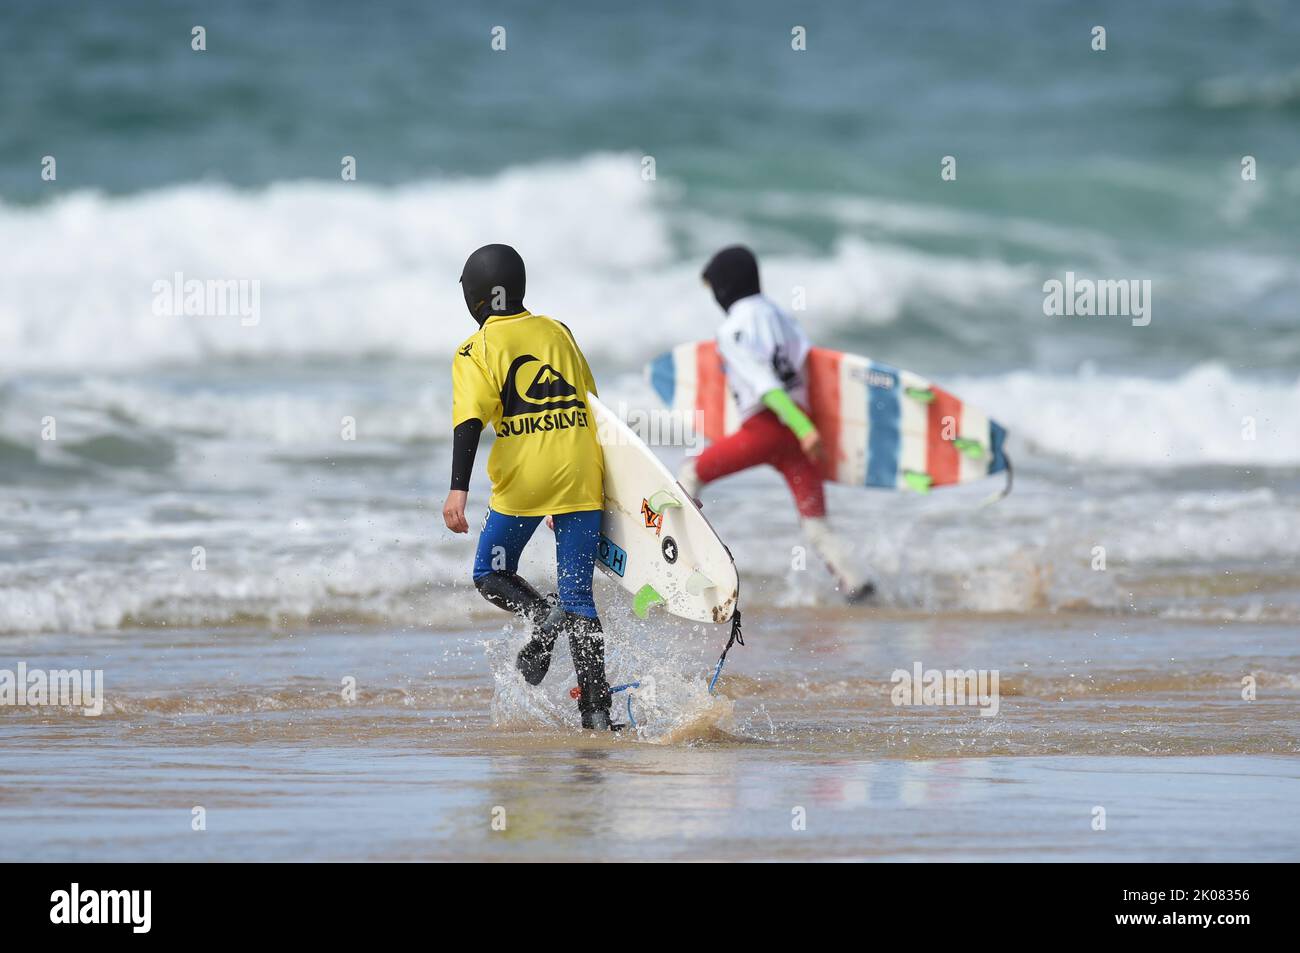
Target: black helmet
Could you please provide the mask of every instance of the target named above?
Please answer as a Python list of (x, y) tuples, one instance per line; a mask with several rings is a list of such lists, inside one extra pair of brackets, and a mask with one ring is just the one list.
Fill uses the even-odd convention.
[(481, 326), (491, 314), (514, 314), (522, 311), (526, 280), (525, 266), (521, 257), (512, 247), (502, 244), (489, 244), (475, 250), (466, 261), (460, 279), (466, 304), (472, 316)]
[(758, 264), (753, 252), (745, 246), (733, 244), (716, 253), (706, 266), (702, 274), (703, 279), (710, 285), (715, 298), (725, 312), (733, 303), (743, 298), (758, 294), (760, 290)]

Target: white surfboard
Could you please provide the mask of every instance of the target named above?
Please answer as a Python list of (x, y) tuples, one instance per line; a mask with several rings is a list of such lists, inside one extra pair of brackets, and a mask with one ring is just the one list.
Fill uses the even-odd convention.
[(657, 604), (672, 614), (699, 622), (724, 623), (732, 619), (738, 601), (738, 575), (729, 550), (672, 474), (636, 434), (594, 395), (587, 393), (587, 401), (595, 417), (598, 437), (604, 456), (604, 510), (597, 562), (605, 574), (634, 595), (634, 612), (643, 618)]

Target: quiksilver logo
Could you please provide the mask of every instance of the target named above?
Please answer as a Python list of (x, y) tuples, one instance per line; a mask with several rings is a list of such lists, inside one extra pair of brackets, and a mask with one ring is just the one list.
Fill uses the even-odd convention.
[(562, 412), (554, 414), (543, 414), (515, 419), (503, 419), (497, 431), (498, 437), (516, 436), (582, 427), (588, 427), (588, 414), (584, 411), (576, 410), (569, 412)]
[(69, 891), (59, 890), (51, 894), (52, 907), (49, 920), (55, 924), (130, 924), (134, 933), (149, 933), (151, 926), (151, 890), (81, 890), (79, 884), (74, 881)]
[[(551, 365), (530, 354), (525, 354), (516, 358), (506, 373), (505, 385), (501, 391), (502, 416), (507, 417), (577, 408), (585, 409), (585, 403), (577, 394), (577, 390)], [(522, 380), (529, 382), (521, 387)]]

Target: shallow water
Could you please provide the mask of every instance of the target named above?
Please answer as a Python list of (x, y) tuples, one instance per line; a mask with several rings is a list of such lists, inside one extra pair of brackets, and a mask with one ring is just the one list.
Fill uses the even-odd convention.
[[(53, 708), (0, 708), (0, 857), (7, 859), (637, 859), (1300, 859), (1300, 688), (1294, 631), (1265, 624), (1221, 625), (1110, 617), (919, 617), (866, 611), (769, 609), (751, 614), (746, 647), (734, 649), (715, 700), (704, 689), (720, 633), (654, 625), (658, 648), (634, 651), (632, 629), (611, 633), (612, 679), (658, 674), (655, 704), (632, 703), (642, 730), (600, 738), (577, 729), (567, 657), (559, 653), (543, 689), (507, 691), (509, 651), (523, 634), (501, 630), (497, 644), (461, 630), (158, 631), (42, 639), (22, 649), (29, 667), (83, 664), (105, 669), (105, 713), (97, 718)], [(890, 701), (891, 672), (922, 665), (1000, 670), (998, 714), (986, 718), (974, 707), (897, 707)], [(1257, 678), (1255, 701), (1240, 697), (1244, 674)], [(193, 807), (206, 809), (206, 831), (190, 830)], [(346, 676), (356, 678), (356, 702), (341, 697)], [(1106, 830), (1092, 830), (1097, 807), (1105, 808)], [(495, 808), (504, 808), (505, 830), (492, 829)]]

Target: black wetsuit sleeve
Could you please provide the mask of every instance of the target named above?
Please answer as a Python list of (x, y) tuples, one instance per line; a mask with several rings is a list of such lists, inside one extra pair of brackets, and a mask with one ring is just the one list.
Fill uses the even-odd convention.
[(468, 491), (479, 441), (484, 425), (482, 420), (473, 418), (464, 421), (455, 427), (453, 433), (451, 480), (450, 490)]

